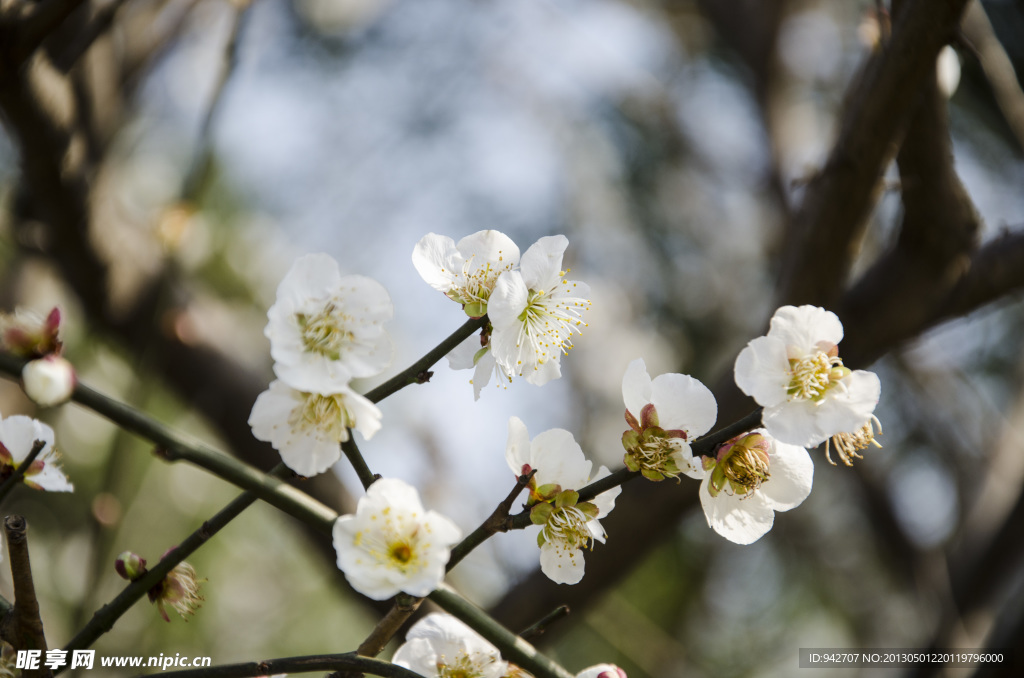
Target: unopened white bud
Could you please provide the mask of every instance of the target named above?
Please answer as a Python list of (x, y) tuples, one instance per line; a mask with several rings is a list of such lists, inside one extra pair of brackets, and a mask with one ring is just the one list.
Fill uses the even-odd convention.
[(52, 354), (45, 357), (28, 362), (23, 369), (22, 378), (25, 392), (33, 401), (42, 406), (47, 407), (63, 403), (69, 399), (74, 389), (76, 381), (74, 369), (70, 362), (62, 357)]

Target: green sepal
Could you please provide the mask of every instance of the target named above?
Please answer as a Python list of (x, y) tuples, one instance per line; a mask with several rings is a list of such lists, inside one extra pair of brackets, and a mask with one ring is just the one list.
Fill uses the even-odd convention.
[(579, 499), (579, 493), (574, 490), (566, 490), (559, 493), (555, 498), (555, 507), (558, 508), (570, 507), (575, 506)]
[(474, 354), (473, 361), (474, 367), (482, 357), (490, 350), (490, 346), (485, 346), (479, 350)]
[(532, 523), (538, 525), (546, 525), (549, 519), (554, 510), (550, 504), (546, 503), (540, 503), (533, 507), (530, 512), (530, 518)]
[(637, 449), (640, 445), (641, 437), (635, 430), (627, 430), (622, 435), (622, 444), (625, 450), (630, 451)]
[(474, 301), (473, 302), (464, 304), (463, 307), (464, 312), (471, 318), (476, 319), (484, 316), (487, 312), (487, 306), (486, 302)]
[(716, 497), (723, 488), (727, 480), (724, 469), (721, 465), (716, 465), (712, 472), (711, 478), (708, 487), (709, 493), (712, 497)]
[(626, 467), (632, 472), (636, 472), (640, 470), (640, 466), (638, 462), (632, 454), (628, 453), (624, 457), (623, 462)]
[(627, 409), (625, 412), (625, 419), (630, 428), (639, 433), (641, 430), (640, 424), (636, 417)]
[(599, 508), (594, 504), (590, 502), (581, 502), (574, 507), (581, 512), (590, 520), (597, 519), (600, 512)]
[(536, 488), (532, 494), (536, 495), (537, 498), (545, 501), (549, 500), (563, 491), (560, 485), (556, 483), (550, 483), (548, 484), (542, 485)]
[(651, 469), (643, 469), (641, 472), (642, 475), (649, 480), (656, 482), (664, 480), (665, 476), (661, 473), (655, 470)]
[(538, 547), (543, 547), (547, 540), (546, 539), (544, 534), (544, 530), (542, 530), (538, 533), (537, 540)]

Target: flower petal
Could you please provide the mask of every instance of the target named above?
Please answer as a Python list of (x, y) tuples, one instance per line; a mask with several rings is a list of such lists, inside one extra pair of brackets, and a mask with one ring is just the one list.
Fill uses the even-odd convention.
[(651, 384), (651, 401), (658, 413), (660, 427), (669, 430), (679, 429), (687, 432), (688, 440), (693, 440), (711, 429), (717, 418), (717, 402), (709, 389), (698, 380), (688, 375), (671, 373), (666, 373), (655, 378)]
[(710, 480), (710, 473), (701, 483), (699, 495), (708, 523), (718, 534), (735, 543), (746, 545), (756, 541), (771, 529), (774, 519), (774, 510), (767, 505), (762, 494), (756, 491), (751, 495), (739, 496), (724, 490), (715, 497), (711, 497), (708, 487)]
[(563, 429), (551, 429), (536, 436), (531, 443), (530, 464), (539, 470), (535, 478), (538, 485), (551, 484), (560, 484), (564, 490), (571, 489), (577, 490), (588, 484), (593, 463), (587, 460), (580, 446), (575, 440), (570, 432)]
[(776, 511), (787, 511), (801, 504), (812, 491), (814, 464), (805, 448), (774, 441), (773, 449), (770, 458), (770, 479), (761, 485), (758, 491), (764, 494), (766, 505)]
[(537, 291), (549, 291), (559, 284), (563, 255), (568, 245), (568, 239), (563, 235), (541, 237), (523, 254), (520, 264), (520, 268), (524, 281), (529, 289)]
[(446, 294), (456, 283), (456, 276), (461, 273), (462, 259), (452, 238), (428, 232), (415, 246), (412, 256), (412, 261), (414, 266), (423, 279), (435, 289)]
[(576, 584), (584, 577), (584, 554), (582, 550), (568, 545), (564, 542), (559, 541), (555, 542), (548, 541), (540, 548), (540, 563), (542, 571), (547, 577), (556, 583), (563, 584)]
[(622, 386), (622, 394), (626, 409), (638, 419), (644, 406), (651, 402), (652, 381), (648, 373), (643, 359), (639, 358), (629, 364), (623, 377)]
[(482, 265), (495, 264), (506, 269), (518, 265), (520, 258), (519, 248), (508, 236), (496, 230), (483, 230), (465, 237), (458, 242), (457, 249), (464, 259), (471, 261), (471, 268), (475, 270)]
[[(496, 281), (494, 289), (488, 301), (488, 315), (495, 329), (495, 333), (501, 328), (515, 326), (518, 322), (518, 317), (526, 307), (529, 291), (521, 273), (517, 271), (510, 271), (501, 274)], [(512, 346), (516, 341), (516, 337), (511, 335)], [(492, 335), (492, 348), (497, 338)]]
[[(609, 514), (614, 508), (616, 499), (620, 495), (622, 490), (621, 485), (604, 492), (590, 501), (599, 508), (598, 519), (603, 518)], [(610, 469), (602, 465), (599, 469), (597, 473), (587, 484), (597, 481), (611, 475)]]
[(837, 316), (833, 313), (817, 306), (804, 305), (799, 307), (783, 306), (776, 311), (771, 320), (768, 337), (780, 340), (786, 347), (797, 347), (806, 351), (817, 348), (820, 341), (833, 345), (838, 345), (844, 336), (843, 327)]
[(512, 416), (509, 420), (508, 427), (508, 436), (506, 448), (506, 460), (511, 470), (518, 476), (522, 473), (524, 465), (532, 468), (531, 447), (528, 431), (525, 423), (517, 417)]
[(740, 389), (764, 407), (769, 407), (788, 401), (787, 387), (791, 378), (786, 345), (778, 339), (771, 337), (759, 337), (749, 342), (740, 353), (735, 362), (734, 371), (735, 382)]

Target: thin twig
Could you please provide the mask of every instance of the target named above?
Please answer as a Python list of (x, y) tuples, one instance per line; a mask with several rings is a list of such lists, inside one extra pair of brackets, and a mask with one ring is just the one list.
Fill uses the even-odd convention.
[(424, 599), (406, 594), (399, 594), (391, 609), (377, 624), (371, 633), (356, 650), (359, 655), (367, 657), (374, 657), (380, 653), (401, 627), (419, 607)]
[(519, 636), (525, 640), (529, 641), (542, 635), (550, 625), (568, 616), (571, 611), (568, 605), (560, 605), (526, 629), (519, 633)]
[(401, 372), (387, 381), (364, 394), (366, 398), (375, 403), (380, 401), (407, 386), (416, 383), (423, 383), (430, 378), (426, 373), (432, 366), (472, 334), (486, 325), (488, 320), (486, 315), (480, 318), (469, 320), (432, 350), (423, 357)]
[(490, 516), (475, 530), (452, 549), (451, 556), (445, 570), (450, 571), (474, 549), (496, 533), (508, 531), (511, 527), (509, 512), (514, 501), (528, 485), (531, 479), (536, 473), (536, 469), (532, 469), (529, 473), (518, 477), (516, 485), (506, 498), (502, 501)]
[(368, 489), (379, 477), (370, 470), (363, 457), (353, 437), (352, 431), (349, 429), (349, 438), (345, 442), (341, 443), (341, 448), (347, 458), (352, 465), (364, 488)]
[(361, 656), (354, 653), (282, 658), (246, 663), (217, 666), (199, 669), (156, 673), (147, 675), (169, 678), (247, 678), (277, 674), (294, 674), (337, 670), (371, 674), (388, 678), (421, 678), (417, 673), (389, 662)]
[(25, 459), (11, 475), (0, 484), (0, 504), (22, 479), (31, 465), (41, 453), (46, 445), (45, 441), (40, 440), (36, 440), (29, 454)]

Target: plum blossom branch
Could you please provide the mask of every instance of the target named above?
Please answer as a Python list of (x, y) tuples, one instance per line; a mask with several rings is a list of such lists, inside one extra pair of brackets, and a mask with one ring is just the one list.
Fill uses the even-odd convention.
[(26, 458), (19, 465), (12, 475), (5, 480), (0, 485), (0, 504), (13, 489), (22, 479), (27, 471), (46, 446), (46, 442), (41, 440), (36, 440), (31, 450)]
[(530, 644), (504, 627), (487, 614), (463, 598), (450, 587), (443, 584), (428, 597), (443, 609), (466, 624), (499, 649), (503, 658), (530, 672), (537, 678), (574, 678), (564, 668), (539, 652)]
[(254, 662), (224, 665), (206, 668), (151, 674), (173, 678), (246, 678), (276, 674), (307, 673), (325, 671), (347, 671), (363, 673), (390, 678), (421, 678), (418, 674), (410, 670), (385, 661), (350, 653), (280, 658)]
[(364, 394), (367, 399), (374, 403), (378, 402), (409, 385), (417, 383), (423, 383), (430, 377), (426, 373), (432, 366), (468, 337), (488, 324), (487, 316), (474, 319), (470, 319), (428, 353), (401, 372), (385, 382)]
[[(694, 457), (707, 454), (720, 444), (740, 434), (755, 428), (761, 424), (762, 408), (758, 408), (747, 415), (733, 423), (698, 439), (692, 444), (692, 448)], [(608, 490), (623, 484), (641, 473), (631, 471), (627, 468), (622, 468), (605, 477), (590, 484), (580, 490), (580, 501), (587, 501)], [(524, 527), (529, 524), (528, 513), (524, 522), (520, 514), (514, 517), (517, 526), (522, 522)]]
[[(121, 427), (159, 445), (159, 456), (169, 461), (186, 460), (243, 489), (252, 492), (259, 498), (300, 520), (328, 533), (338, 514), (305, 493), (290, 486), (274, 475), (264, 473), (205, 444), (189, 441), (173, 430), (145, 414), (94, 390), (79, 382), (76, 386), (72, 397), (74, 401), (102, 415)], [(0, 351), (0, 370), (14, 376), (19, 375), (24, 363), (22, 359)]]

